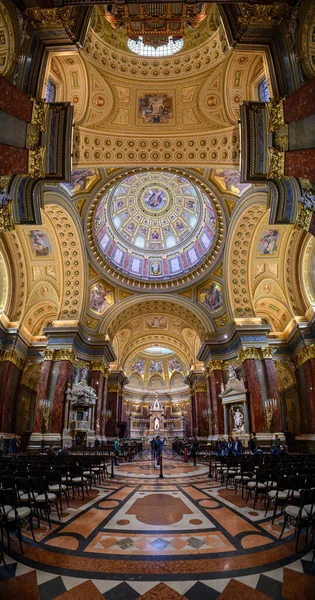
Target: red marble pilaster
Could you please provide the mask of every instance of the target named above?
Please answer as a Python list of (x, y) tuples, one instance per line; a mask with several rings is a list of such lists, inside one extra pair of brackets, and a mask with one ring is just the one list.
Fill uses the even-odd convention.
[(171, 407), (169, 406), (166, 407), (165, 417), (166, 419), (170, 419), (171, 415)]
[[(187, 437), (191, 437), (192, 435), (192, 420), (191, 407), (191, 403), (190, 403), (186, 405), (186, 422)], [(184, 432), (184, 438), (186, 433), (186, 432)]]
[(41, 399), (45, 399), (48, 395), (48, 391), (49, 379), (52, 365), (52, 361), (48, 360), (44, 360), (42, 364), (39, 382), (38, 391), (37, 391), (35, 408), (34, 417), (33, 431), (38, 433), (42, 431), (42, 415), (39, 404)]
[(220, 435), (224, 434), (224, 418), (222, 402), (219, 396), (221, 393), (221, 386), (223, 382), (223, 372), (218, 369), (211, 371), (210, 378), (210, 387), (212, 407), (214, 419), (216, 425), (216, 429), (215, 433)]
[(206, 437), (208, 434), (208, 425), (206, 420), (203, 415), (203, 411), (205, 410), (206, 406), (206, 391), (197, 391), (196, 394), (196, 401), (198, 409), (198, 419), (199, 435), (202, 437)]
[(271, 357), (267, 359), (264, 359), (265, 370), (266, 374), (266, 380), (267, 398), (277, 398), (277, 408), (273, 415), (273, 419), (272, 423), (274, 432), (279, 432), (283, 431), (282, 417), (281, 410), (280, 397), (278, 385), (278, 381), (275, 369), (275, 365)]
[(107, 408), (112, 411), (111, 417), (107, 423), (106, 428), (106, 435), (110, 437), (115, 437), (116, 433), (117, 416), (118, 400), (118, 390), (113, 390), (111, 385), (109, 384), (107, 394)]
[(28, 150), (21, 148), (10, 146), (4, 144), (0, 144), (0, 176), (5, 175), (28, 174)]
[(307, 433), (315, 433), (315, 358), (309, 358), (303, 365), (305, 377), (306, 389), (306, 399), (308, 411), (308, 429)]
[(315, 101), (315, 76), (309, 80), (301, 87), (296, 91), (287, 97), (283, 103), (285, 124), (310, 116), (314, 113)]
[[(211, 395), (211, 382), (210, 377), (209, 375), (206, 379), (206, 401), (207, 409), (212, 411), (213, 414), (213, 409)], [(214, 433), (213, 423), (210, 421), (208, 421), (209, 435), (213, 435), (215, 432)]]
[(300, 177), (308, 179), (313, 180), (315, 179), (315, 147), (310, 149), (298, 150), (294, 150), (285, 152), (285, 157), (284, 174), (287, 176), (293, 176)]
[(252, 432), (260, 433), (265, 432), (265, 424), (261, 388), (256, 365), (256, 359), (251, 358), (244, 360), (243, 364), (246, 386), (249, 393), (249, 402), (250, 414), (251, 428)]
[(24, 121), (29, 122), (31, 121), (33, 103), (29, 95), (25, 93), (2, 76), (0, 76), (0, 109)]
[(18, 398), (17, 390), (18, 390), (22, 375), (22, 371), (11, 361), (4, 361), (2, 364), (0, 383), (0, 404), (1, 424), (0, 428), (2, 433), (6, 433), (13, 432), (14, 426), (13, 419), (15, 412), (15, 404)]
[(97, 393), (97, 401), (95, 411), (95, 429), (96, 435), (101, 435), (102, 412), (103, 408), (103, 394), (104, 378), (103, 373), (99, 370), (92, 370), (91, 383), (91, 387), (95, 389)]
[(65, 394), (66, 389), (71, 377), (72, 369), (72, 365), (71, 361), (67, 360), (61, 360), (59, 364), (59, 368), (58, 375), (55, 388), (53, 405), (52, 407), (51, 424), (50, 433), (61, 433), (62, 429), (62, 422)]

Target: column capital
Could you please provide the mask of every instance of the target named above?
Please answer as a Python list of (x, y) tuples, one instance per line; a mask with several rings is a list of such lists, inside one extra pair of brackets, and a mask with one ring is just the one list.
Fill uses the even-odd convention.
[(23, 370), (25, 364), (25, 360), (19, 355), (15, 349), (13, 350), (9, 350), (2, 353), (0, 357), (0, 362), (10, 362), (14, 364), (18, 369)]
[(295, 357), (295, 360), (297, 368), (298, 368), (303, 365), (306, 361), (310, 359), (315, 358), (315, 344), (310, 344), (312, 345), (307, 346), (300, 351)]
[(70, 361), (73, 365), (77, 358), (75, 354), (72, 350), (66, 349), (56, 350), (54, 357), (54, 361)]
[(210, 376), (213, 371), (216, 370), (223, 370), (224, 366), (223, 365), (223, 361), (221, 360), (212, 360), (207, 364), (206, 371), (206, 375), (209, 376)]
[(273, 349), (269, 346), (261, 348), (249, 347), (242, 348), (237, 357), (237, 359), (241, 364), (247, 359), (261, 360), (268, 359), (272, 359)]
[(103, 375), (104, 377), (108, 378), (109, 371), (104, 362), (105, 361), (92, 361), (91, 364), (91, 368), (92, 372), (95, 371), (100, 371)]
[(54, 359), (55, 350), (46, 348), (44, 352), (44, 361), (53, 361)]

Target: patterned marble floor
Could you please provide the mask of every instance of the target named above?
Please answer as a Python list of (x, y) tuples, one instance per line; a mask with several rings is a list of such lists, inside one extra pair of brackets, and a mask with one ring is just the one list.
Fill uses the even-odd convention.
[[(21, 575), (36, 578), (39, 600), (53, 600), (59, 597), (63, 600), (80, 599), (79, 583), (85, 600), (89, 598), (87, 580), (106, 600), (135, 600), (139, 597), (168, 599), (185, 597), (189, 600), (210, 600), (220, 597), (233, 598), (233, 586), (241, 583), (251, 588), (251, 599), (270, 598), (277, 600), (283, 598), (283, 587), (293, 590), (295, 586), (302, 589), (297, 577), (302, 577), (307, 590), (312, 590), (310, 598), (314, 598), (315, 585), (305, 584), (306, 579), (314, 583), (310, 575), (315, 575), (315, 565), (311, 566), (311, 553), (306, 551), (296, 554), (291, 527), (287, 528), (282, 540), (278, 540), (282, 525), (282, 516), (272, 524), (270, 511), (265, 518), (264, 507), (259, 503), (253, 511), (253, 503), (245, 504), (239, 491), (235, 496), (234, 490), (222, 488), (220, 484), (206, 476), (207, 468), (203, 465), (186, 465), (170, 458), (164, 462), (168, 476), (161, 480), (153, 462), (144, 461), (121, 465), (116, 471), (114, 479), (108, 479), (83, 500), (76, 498), (69, 509), (65, 505), (61, 521), (54, 517), (51, 530), (43, 521), (36, 531), (36, 545), (32, 540), (29, 531), (24, 531), (24, 554), (12, 554), (7, 558), (8, 570), (0, 565), (0, 597), (10, 600), (17, 597), (15, 585)], [(300, 598), (308, 598), (307, 591)], [(18, 547), (13, 543), (13, 549), (17, 551)], [(292, 583), (286, 584), (293, 575)]]

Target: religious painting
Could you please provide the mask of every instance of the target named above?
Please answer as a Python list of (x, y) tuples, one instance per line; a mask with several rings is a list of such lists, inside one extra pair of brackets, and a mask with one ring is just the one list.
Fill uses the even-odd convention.
[(165, 387), (165, 385), (164, 380), (160, 377), (152, 377), (149, 382), (148, 387), (149, 389), (153, 389), (155, 390), (160, 389)]
[(211, 311), (215, 311), (222, 307), (223, 303), (222, 288), (218, 283), (212, 282), (209, 288), (201, 290), (200, 295), (200, 301), (205, 307)]
[(234, 77), (234, 87), (238, 87), (240, 86), (241, 76), (241, 71), (236, 71)]
[(106, 288), (102, 283), (98, 283), (91, 288), (90, 295), (90, 301), (89, 305), (90, 309), (100, 314), (102, 314), (108, 305), (109, 306), (112, 302), (112, 295), (110, 291), (106, 289)]
[(72, 83), (73, 87), (77, 87), (79, 86), (78, 79), (78, 73), (75, 71), (71, 73), (72, 77)]
[(67, 189), (70, 193), (72, 195), (82, 191), (86, 191), (97, 178), (98, 174), (97, 169), (91, 168), (87, 168), (85, 169), (77, 169), (72, 171), (71, 175), (71, 179), (70, 183), (62, 183), (61, 185)]
[(137, 358), (131, 366), (131, 371), (134, 372), (138, 372), (142, 374), (144, 373), (144, 368), (145, 362), (143, 359)]
[(244, 190), (249, 187), (249, 184), (241, 183), (240, 180), (240, 173), (238, 170), (226, 169), (216, 169), (213, 174), (213, 179), (219, 184), (223, 191), (229, 191), (240, 196)]
[(155, 360), (151, 360), (149, 370), (150, 368), (150, 373), (159, 372), (157, 373), (162, 373), (163, 371), (163, 366), (161, 361)]
[(162, 266), (161, 261), (151, 261), (150, 264), (150, 275), (157, 276), (161, 275), (162, 271)]
[(184, 385), (184, 380), (182, 376), (178, 374), (177, 374), (173, 376), (171, 380), (171, 388), (178, 387), (182, 387), (180, 386)]
[(0, 67), (5, 66), (6, 62), (6, 56), (2, 56), (1, 58), (0, 56)]
[(48, 256), (51, 252), (51, 246), (48, 235), (47, 233), (41, 230), (31, 230), (29, 236), (32, 250), (36, 257), (41, 257)]
[(177, 358), (175, 357), (173, 357), (173, 358), (169, 360), (169, 370), (172, 371), (180, 371), (182, 370), (181, 365)]
[(277, 248), (279, 235), (279, 231), (275, 229), (268, 229), (262, 233), (259, 243), (258, 249), (260, 253), (265, 254), (270, 254), (268, 255), (274, 254)]
[(2, 33), (0, 35), (0, 46), (2, 46), (6, 45), (6, 40), (5, 35), (6, 34)]
[(162, 316), (158, 317), (156, 316), (151, 319), (147, 319), (146, 322), (146, 327), (150, 329), (163, 329), (167, 327), (167, 321), (166, 317)]
[(165, 192), (161, 189), (157, 188), (150, 188), (144, 193), (143, 200), (144, 204), (150, 209), (160, 209), (164, 208), (165, 205), (167, 200)]
[(146, 94), (139, 99), (139, 118), (142, 118), (144, 123), (151, 123), (155, 124), (160, 123), (168, 123), (169, 119), (173, 117), (172, 99), (165, 94)]

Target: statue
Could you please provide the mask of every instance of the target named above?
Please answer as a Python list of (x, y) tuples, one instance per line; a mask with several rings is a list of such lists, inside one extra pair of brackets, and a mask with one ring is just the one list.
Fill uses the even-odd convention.
[(229, 365), (228, 370), (229, 376), (229, 380), (231, 379), (235, 379), (237, 378), (235, 368), (231, 365)]
[(243, 414), (240, 410), (238, 406), (237, 408), (233, 415), (234, 425), (234, 430), (241, 431), (239, 430), (243, 429), (244, 423), (244, 418)]
[(81, 377), (81, 381), (85, 382), (87, 381), (88, 369), (86, 365), (85, 364), (82, 368), (80, 373)]
[(159, 419), (157, 416), (154, 421), (154, 428), (155, 430), (159, 430)]

